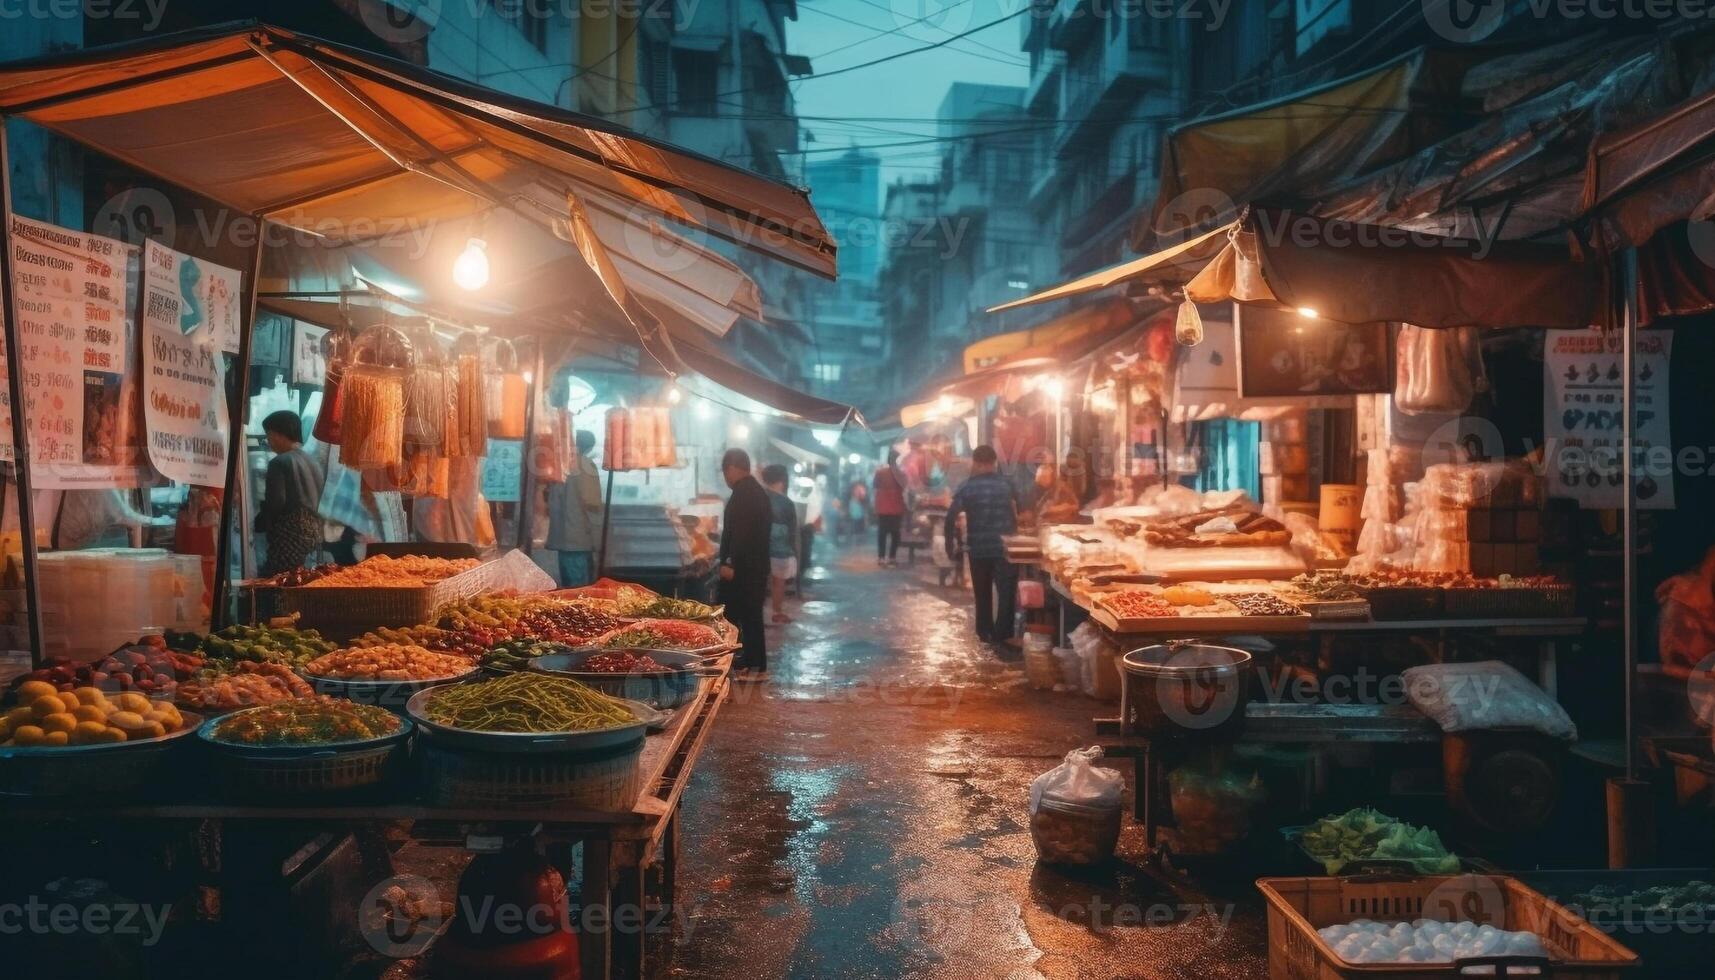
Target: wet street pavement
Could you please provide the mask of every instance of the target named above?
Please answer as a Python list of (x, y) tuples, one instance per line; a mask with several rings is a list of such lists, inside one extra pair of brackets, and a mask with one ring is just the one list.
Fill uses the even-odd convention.
[(724, 712), (685, 797), (680, 894), (685, 918), (671, 968), (682, 977), (1021, 977), (1256, 978), (1266, 976), (1265, 927), (1253, 884), (1243, 875), (1213, 896), (1155, 875), (1141, 867), (1142, 833), (1128, 820), (1117, 867), (1080, 875), (1037, 865), (1029, 830), (1028, 785), (1071, 749), (1094, 741), (1091, 717), (1118, 709), (1080, 695), (1033, 691), (1020, 668), (975, 639), (968, 592), (940, 587), (928, 566), (881, 570), (864, 549), (839, 552), (823, 544), (819, 574), (790, 625), (770, 629), (771, 685), (739, 687)]

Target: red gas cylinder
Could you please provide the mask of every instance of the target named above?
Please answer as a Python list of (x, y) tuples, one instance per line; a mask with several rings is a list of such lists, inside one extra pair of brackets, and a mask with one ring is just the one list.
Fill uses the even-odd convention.
[(452, 924), (431, 950), (431, 975), (438, 980), (479, 977), (497, 980), (577, 980), (580, 976), (579, 945), (569, 919), (565, 881), (560, 873), (528, 846), (514, 846), (492, 853), (478, 853), (460, 878)]

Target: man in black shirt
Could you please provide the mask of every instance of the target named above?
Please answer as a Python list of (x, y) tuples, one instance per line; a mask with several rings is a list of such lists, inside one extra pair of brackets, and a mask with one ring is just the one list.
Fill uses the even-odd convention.
[(742, 647), (734, 673), (741, 679), (768, 680), (763, 611), (770, 573), (770, 533), (774, 515), (767, 492), (751, 473), (751, 461), (744, 449), (727, 450), (722, 460), (722, 474), (732, 492), (724, 511), (719, 555), (720, 597), (726, 608), (726, 616), (739, 630)]

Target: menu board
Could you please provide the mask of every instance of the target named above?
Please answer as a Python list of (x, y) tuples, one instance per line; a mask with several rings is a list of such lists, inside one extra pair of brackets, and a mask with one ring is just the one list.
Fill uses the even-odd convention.
[[(1545, 352), (1544, 416), (1547, 487), (1551, 496), (1575, 499), (1583, 509), (1623, 508), (1623, 333), (1592, 329), (1548, 331)], [(1669, 378), (1673, 331), (1654, 329), (1638, 333), (1634, 355), (1634, 475), (1638, 508), (1667, 509), (1674, 508), (1674, 464), (1669, 417)]]
[(142, 313), (145, 415), (149, 459), (163, 475), (180, 483), (212, 487), (224, 485), (230, 431), (222, 359), (221, 317), (209, 318), (222, 301), (210, 293), (207, 283), (217, 282), (235, 298), (238, 273), (205, 263), (149, 240), (144, 249)]
[[(139, 250), (120, 241), (15, 217), (11, 226), (13, 290), (20, 349), (20, 365), (34, 485), (43, 489), (134, 488), (143, 482), (136, 373), (129, 370), (136, 336), (129, 303)], [(0, 459), (11, 460), (14, 454), (10, 399), (3, 396), (7, 354), (0, 336)]]
[(1392, 392), (1394, 359), (1390, 346), (1391, 332), (1387, 323), (1345, 324), (1257, 306), (1238, 306), (1239, 390), (1244, 398), (1291, 398), (1321, 396), (1343, 396)]

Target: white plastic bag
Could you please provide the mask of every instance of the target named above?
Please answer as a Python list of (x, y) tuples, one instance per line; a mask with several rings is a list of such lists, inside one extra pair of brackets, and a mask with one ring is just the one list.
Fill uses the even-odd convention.
[(1410, 668), (1403, 673), (1406, 694), (1412, 704), (1437, 723), (1444, 733), (1492, 729), (1526, 729), (1568, 741), (1577, 740), (1576, 727), (1564, 709), (1551, 697), (1515, 669), (1497, 660), (1458, 664), (1434, 664)]
[(1468, 408), (1476, 393), (1487, 389), (1487, 380), (1477, 331), (1473, 327), (1429, 329), (1406, 324), (1401, 326), (1397, 339), (1397, 371), (1395, 405), (1403, 413), (1413, 415), (1433, 413), (1460, 414)]
[(1103, 757), (1103, 751), (1099, 745), (1070, 751), (1061, 764), (1036, 778), (1032, 784), (1030, 794), (1030, 812), (1034, 816), (1044, 798), (1100, 809), (1119, 807), (1124, 783), (1122, 775), (1117, 771), (1093, 765), (1094, 761)]

